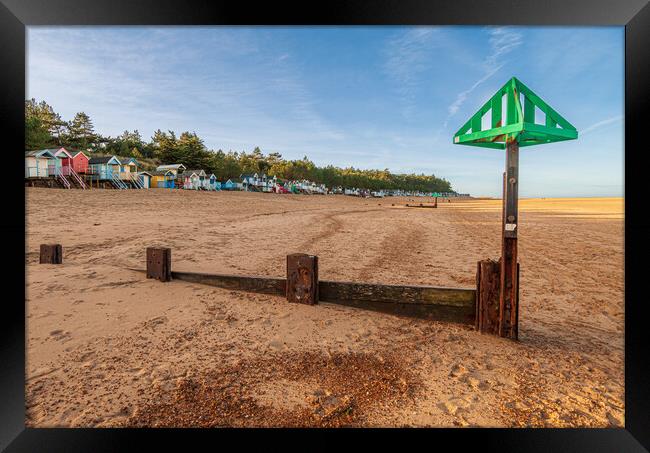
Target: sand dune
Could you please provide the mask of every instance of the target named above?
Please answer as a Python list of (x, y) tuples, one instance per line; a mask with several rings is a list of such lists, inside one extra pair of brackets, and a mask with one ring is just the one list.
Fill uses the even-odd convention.
[[(163, 285), (125, 267), (144, 267), (145, 246), (171, 246), (174, 270), (284, 276), (286, 254), (296, 252), (318, 254), (321, 279), (473, 287), (477, 260), (499, 256), (501, 200), (474, 200), (439, 204), (439, 209), (404, 208), (405, 199), (362, 199), (340, 196), (308, 196), (156, 190), (144, 191), (75, 191), (27, 188), (27, 426), (513, 426), (600, 427), (624, 425), (623, 199), (533, 199), (521, 201), (520, 241), (521, 283), (520, 342), (481, 335), (464, 326), (403, 318), (326, 304), (314, 307), (289, 305), (283, 298), (225, 290), (175, 281)], [(63, 243), (64, 265), (38, 265), (39, 243)]]

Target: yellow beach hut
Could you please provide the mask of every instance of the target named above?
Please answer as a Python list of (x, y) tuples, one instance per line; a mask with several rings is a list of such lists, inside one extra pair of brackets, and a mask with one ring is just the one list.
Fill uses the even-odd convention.
[(175, 177), (174, 173), (170, 170), (158, 170), (151, 172), (151, 188), (175, 188)]

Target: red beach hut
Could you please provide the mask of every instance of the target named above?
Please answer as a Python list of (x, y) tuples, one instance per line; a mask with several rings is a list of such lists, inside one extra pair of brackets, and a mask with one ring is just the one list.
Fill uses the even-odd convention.
[(72, 166), (75, 172), (84, 174), (87, 173), (88, 168), (89, 164), (89, 157), (84, 154), (83, 152), (79, 151), (72, 158)]

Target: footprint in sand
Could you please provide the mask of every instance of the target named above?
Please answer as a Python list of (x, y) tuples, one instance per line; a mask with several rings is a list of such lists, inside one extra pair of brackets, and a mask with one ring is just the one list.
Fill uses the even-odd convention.
[(488, 380), (484, 378), (481, 374), (477, 372), (472, 372), (474, 373), (466, 374), (464, 378), (460, 379), (465, 382), (473, 389), (483, 390), (487, 390), (490, 386), (490, 384)]
[(65, 340), (65, 339), (70, 337), (70, 332), (58, 329), (50, 332), (49, 336), (53, 338), (54, 340), (59, 341)]
[(144, 322), (144, 327), (146, 327), (154, 329), (160, 325), (165, 324), (169, 322), (168, 318), (165, 316), (158, 316), (160, 317), (155, 317), (148, 320), (148, 321)]
[(466, 411), (472, 404), (466, 400), (462, 398), (456, 397), (452, 397), (438, 404), (438, 406), (441, 410), (450, 415), (458, 415)]

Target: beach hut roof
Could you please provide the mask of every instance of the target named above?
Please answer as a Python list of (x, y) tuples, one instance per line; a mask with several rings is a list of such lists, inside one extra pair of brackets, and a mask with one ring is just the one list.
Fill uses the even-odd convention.
[(164, 165), (161, 165), (157, 167), (157, 170), (166, 170), (170, 169), (174, 170), (178, 170), (182, 168), (185, 170), (187, 168), (182, 164), (168, 164)]
[(153, 176), (152, 173), (145, 171), (141, 171), (136, 173), (139, 175), (141, 175), (145, 174), (151, 176), (149, 177)]
[(132, 157), (120, 157), (117, 159), (119, 159), (121, 164), (124, 165), (131, 164), (129, 163), (133, 162), (137, 165), (138, 163), (136, 159)]
[(157, 170), (149, 173), (150, 175), (155, 176), (159, 176), (174, 175), (172, 171), (170, 170)]
[(106, 164), (111, 163), (119, 165), (120, 161), (115, 157), (117, 156), (103, 156), (99, 157), (93, 157), (89, 159), (89, 164)]
[(65, 154), (68, 158), (72, 158), (72, 154), (67, 150), (63, 147), (60, 148), (50, 149), (54, 155), (58, 157), (61, 154)]
[(26, 151), (25, 153), (25, 157), (39, 157), (52, 158), (56, 158), (52, 151), (53, 150), (46, 149), (42, 149), (44, 150), (36, 150)]
[(206, 174), (206, 172), (204, 170), (200, 169), (187, 169), (182, 173), (185, 175), (190, 175), (193, 173), (197, 174), (199, 176), (205, 176)]
[(89, 158), (89, 156), (85, 154), (85, 153), (81, 151), (76, 151), (78, 152), (74, 153), (72, 157), (74, 158), (78, 156), (80, 154), (81, 154), (87, 158), (88, 160)]

